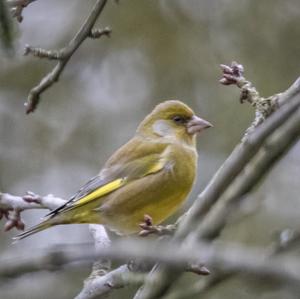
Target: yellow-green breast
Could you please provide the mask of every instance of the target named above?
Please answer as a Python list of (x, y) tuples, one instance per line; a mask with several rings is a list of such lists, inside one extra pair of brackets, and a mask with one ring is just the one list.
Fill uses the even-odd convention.
[(146, 214), (151, 216), (154, 224), (159, 224), (174, 213), (186, 199), (192, 188), (196, 176), (197, 154), (195, 147), (175, 143), (168, 146), (168, 160), (166, 165), (163, 170), (157, 173), (151, 174), (135, 181), (130, 182), (125, 186), (107, 196), (105, 202), (101, 208), (100, 217), (102, 222), (112, 229), (122, 234), (128, 234), (136, 232), (140, 230), (139, 223), (143, 222), (144, 216)]

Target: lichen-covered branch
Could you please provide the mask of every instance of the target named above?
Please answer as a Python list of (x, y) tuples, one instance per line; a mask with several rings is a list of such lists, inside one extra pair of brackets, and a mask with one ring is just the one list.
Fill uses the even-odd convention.
[(85, 39), (90, 38), (99, 38), (104, 35), (109, 36), (110, 32), (111, 32), (109, 28), (101, 29), (93, 28), (97, 19), (103, 10), (108, 0), (97, 0), (90, 14), (84, 22), (79, 30), (69, 43), (63, 48), (58, 50), (46, 50), (41, 48), (37, 48), (27, 45), (25, 48), (25, 55), (32, 54), (32, 55), (40, 58), (44, 58), (57, 61), (56, 66), (41, 80), (39, 84), (32, 88), (28, 96), (27, 100), (25, 104), (26, 108), (26, 114), (30, 113), (34, 111), (39, 103), (41, 94), (59, 80), (60, 76), (69, 60)]

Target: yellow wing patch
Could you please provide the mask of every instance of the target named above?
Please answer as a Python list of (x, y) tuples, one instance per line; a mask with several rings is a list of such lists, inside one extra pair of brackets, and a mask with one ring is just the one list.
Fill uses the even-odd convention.
[[(66, 209), (69, 210), (76, 208), (80, 206), (88, 203), (96, 199), (106, 195), (118, 189), (123, 186), (130, 181), (130, 178), (119, 178), (104, 185), (94, 190), (94, 191), (87, 195), (77, 201), (73, 202), (71, 206)], [(158, 172), (163, 169), (165, 163), (163, 161), (159, 161), (159, 162), (153, 164), (141, 177)]]
[(108, 183), (92, 192), (86, 196), (76, 202), (74, 202), (73, 207), (85, 204), (95, 199), (103, 196), (119, 188), (124, 185), (126, 181), (124, 178), (120, 178)]

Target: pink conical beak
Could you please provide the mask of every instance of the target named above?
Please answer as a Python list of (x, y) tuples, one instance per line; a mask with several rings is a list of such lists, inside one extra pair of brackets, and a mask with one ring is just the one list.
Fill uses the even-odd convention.
[(212, 127), (214, 126), (209, 122), (197, 116), (193, 116), (191, 120), (188, 122), (187, 126), (187, 130), (189, 134), (194, 134), (199, 133), (205, 129)]

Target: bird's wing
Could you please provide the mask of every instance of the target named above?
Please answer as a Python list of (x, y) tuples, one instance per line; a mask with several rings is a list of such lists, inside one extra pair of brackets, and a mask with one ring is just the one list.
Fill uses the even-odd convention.
[(81, 188), (70, 200), (60, 207), (50, 212), (47, 216), (54, 217), (56, 214), (79, 207), (102, 197), (120, 188), (129, 182), (160, 171), (163, 169), (166, 164), (166, 160), (164, 155), (155, 153), (156, 154), (148, 155), (135, 159), (124, 164), (115, 164), (103, 169), (100, 174), (94, 177)]

